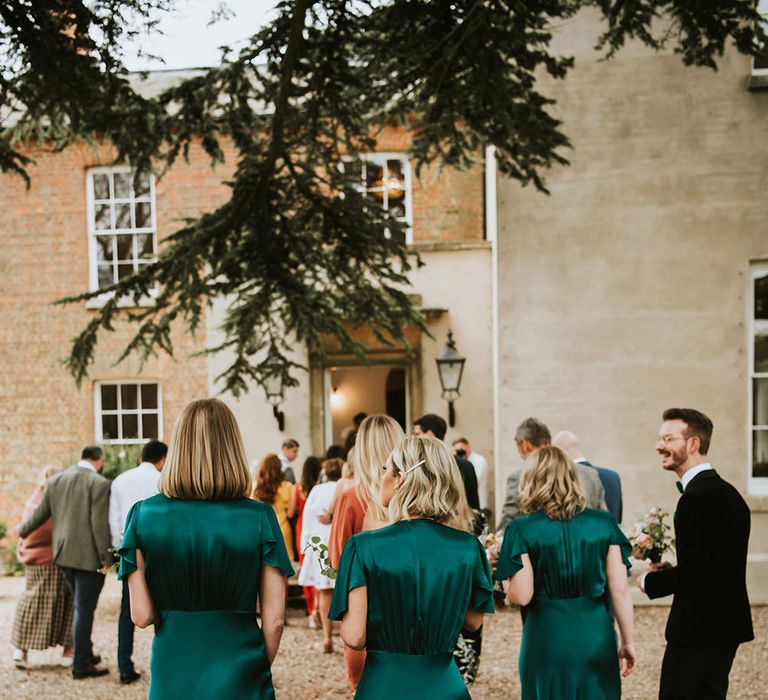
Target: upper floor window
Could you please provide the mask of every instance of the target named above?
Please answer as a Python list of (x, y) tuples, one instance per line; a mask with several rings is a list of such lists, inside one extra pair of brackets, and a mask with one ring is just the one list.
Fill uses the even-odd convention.
[[(768, 75), (768, 45), (762, 53), (754, 57), (753, 62), (753, 74), (764, 75)], [(762, 24), (764, 30), (768, 35), (768, 0), (759, 0), (757, 8), (764, 20)]]
[(100, 167), (90, 169), (87, 174), (88, 223), (90, 263), (90, 287), (92, 291), (107, 287), (138, 271), (141, 266), (154, 261), (157, 249), (155, 209), (154, 178), (150, 175), (144, 175), (136, 181), (134, 171), (126, 167)]
[(96, 441), (122, 444), (139, 443), (162, 438), (162, 408), (160, 386), (153, 382), (134, 382), (112, 382), (98, 383), (95, 388), (94, 403)]
[(750, 364), (750, 437), (749, 443), (750, 465), (750, 490), (768, 493), (768, 263), (759, 263), (752, 266), (751, 284), (752, 290), (750, 307), (751, 311), (749, 360)]
[[(359, 175), (360, 191), (380, 203), (382, 207), (404, 225), (406, 242), (412, 243), (412, 196), (410, 164), (405, 154), (397, 153), (367, 153), (345, 163), (345, 168), (355, 176)], [(385, 230), (385, 236), (389, 237), (391, 234), (389, 230)]]

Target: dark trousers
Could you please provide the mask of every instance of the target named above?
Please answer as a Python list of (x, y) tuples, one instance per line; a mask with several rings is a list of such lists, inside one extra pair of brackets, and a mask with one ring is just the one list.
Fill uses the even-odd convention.
[(105, 576), (100, 573), (65, 567), (60, 567), (73, 597), (73, 643), (74, 649), (73, 668), (74, 672), (86, 671), (92, 667), (93, 650), (91, 641), (94, 615), (100, 593), (104, 585)]
[(124, 578), (123, 582), (121, 604), (118, 626), (118, 669), (121, 674), (127, 674), (134, 671), (134, 665), (132, 659), (135, 627), (131, 619), (130, 600), (128, 582)]
[(731, 645), (719, 648), (698, 650), (680, 648), (668, 643), (662, 664), (659, 697), (660, 700), (724, 700), (727, 695), (729, 680), (729, 673), (736, 653), (738, 645)]

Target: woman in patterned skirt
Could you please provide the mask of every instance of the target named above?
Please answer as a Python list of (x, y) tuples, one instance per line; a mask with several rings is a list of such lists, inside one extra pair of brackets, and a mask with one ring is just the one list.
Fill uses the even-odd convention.
[[(12, 631), (11, 641), (14, 648), (13, 660), (19, 668), (27, 668), (27, 653), (29, 649), (45, 649), (60, 645), (64, 647), (62, 665), (70, 665), (72, 654), (72, 600), (70, 591), (61, 572), (53, 563), (52, 538), (52, 520), (50, 519), (37, 529), (18, 542), (17, 557), (26, 567), (26, 586), (17, 605)], [(25, 505), (22, 522), (29, 518), (43, 498), (46, 480), (58, 471), (56, 467), (46, 467), (41, 474), (41, 479)]]

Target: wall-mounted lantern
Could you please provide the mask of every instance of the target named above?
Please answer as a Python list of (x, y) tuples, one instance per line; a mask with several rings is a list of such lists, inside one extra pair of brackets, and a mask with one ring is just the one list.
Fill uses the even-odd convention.
[(264, 380), (264, 388), (269, 402), (273, 407), (273, 414), (278, 423), (279, 430), (282, 432), (285, 426), (285, 418), (284, 413), (278, 409), (284, 399), (284, 387), (282, 369), (274, 360), (270, 360), (267, 366), (266, 373)]
[(455, 424), (455, 415), (454, 402), (460, 395), (459, 390), (466, 358), (460, 354), (457, 350), (452, 331), (449, 330), (447, 342), (443, 352), (436, 359), (437, 368), (442, 388), (442, 398), (448, 401), (449, 415), (448, 423), (452, 428)]

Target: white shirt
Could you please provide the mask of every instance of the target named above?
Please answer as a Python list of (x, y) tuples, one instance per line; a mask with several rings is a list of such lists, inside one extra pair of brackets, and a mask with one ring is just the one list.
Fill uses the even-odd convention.
[(98, 473), (96, 469), (92, 463), (84, 460), (80, 460), (77, 464), (76, 466), (90, 470), (94, 472), (94, 473)]
[(144, 462), (134, 468), (122, 473), (113, 480), (110, 493), (109, 516), (109, 523), (113, 546), (118, 548), (122, 540), (125, 523), (129, 511), (135, 503), (158, 494), (160, 472), (152, 463)]
[(473, 466), (475, 470), (478, 484), (478, 492), (480, 507), (482, 509), (488, 509), (488, 474), (489, 470), (488, 463), (485, 457), (474, 451), (473, 450), (467, 458)]
[(713, 469), (710, 463), (703, 463), (692, 468), (687, 471), (681, 478), (681, 482), (683, 490), (685, 490), (692, 479), (699, 474), (704, 471)]

